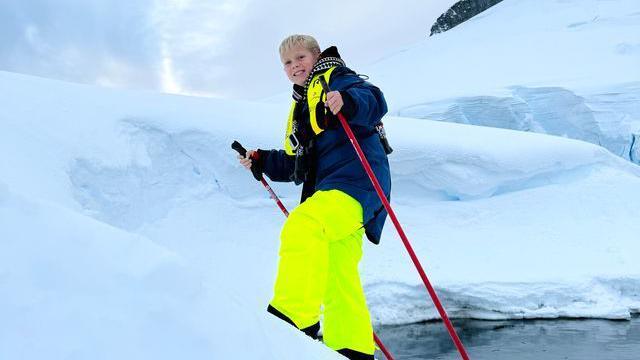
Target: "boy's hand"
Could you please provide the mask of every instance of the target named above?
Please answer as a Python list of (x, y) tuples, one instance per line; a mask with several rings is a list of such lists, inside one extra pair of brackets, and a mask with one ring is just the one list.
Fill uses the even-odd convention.
[(240, 164), (252, 172), (252, 174), (257, 181), (261, 181), (263, 176), (263, 163), (266, 151), (258, 149), (254, 150), (250, 150), (246, 152), (246, 158), (238, 154), (238, 157)]
[(329, 108), (331, 112), (335, 115), (341, 110), (344, 104), (344, 102), (342, 96), (339, 91), (332, 91), (327, 93), (327, 99), (325, 103), (325, 107)]
[(238, 158), (241, 165), (250, 170), (251, 169), (252, 161), (251, 156), (257, 151), (253, 150), (249, 150), (246, 154), (246, 157), (244, 157), (240, 155), (238, 155)]

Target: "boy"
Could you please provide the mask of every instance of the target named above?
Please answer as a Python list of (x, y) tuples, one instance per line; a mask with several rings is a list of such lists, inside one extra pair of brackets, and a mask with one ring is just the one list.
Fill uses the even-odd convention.
[[(292, 181), (303, 184), (301, 204), (292, 211), (282, 228), (278, 270), (273, 297), (267, 310), (315, 339), (319, 335), (321, 306), (323, 309), (323, 340), (325, 344), (350, 359), (373, 359), (375, 347), (371, 322), (358, 272), (358, 264), (362, 254), (362, 235), (366, 233), (369, 240), (378, 244), (386, 213), (347, 136), (335, 116), (340, 111), (345, 115), (363, 150), (387, 196), (390, 192), (390, 176), (386, 150), (377, 129), (387, 108), (382, 92), (376, 87), (362, 79), (346, 66), (335, 47), (330, 47), (322, 52), (316, 40), (308, 35), (292, 35), (282, 41), (279, 51), (286, 75), (293, 84), (293, 101), (289, 115), (284, 150), (256, 150), (247, 152), (246, 158), (240, 157), (241, 164), (251, 170), (258, 180), (264, 172), (272, 181)], [(325, 94), (318, 79), (323, 76), (332, 91)]]

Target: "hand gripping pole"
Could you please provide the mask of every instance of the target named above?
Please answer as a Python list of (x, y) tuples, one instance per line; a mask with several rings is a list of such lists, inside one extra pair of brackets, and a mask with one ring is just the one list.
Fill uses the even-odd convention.
[[(270, 195), (270, 196), (276, 203), (283, 213), (287, 216), (289, 215), (288, 211), (278, 197), (264, 178), (265, 177), (261, 176), (260, 181)], [(237, 141), (235, 141), (231, 144), (232, 149), (236, 150), (241, 156), (246, 157), (247, 150)]]

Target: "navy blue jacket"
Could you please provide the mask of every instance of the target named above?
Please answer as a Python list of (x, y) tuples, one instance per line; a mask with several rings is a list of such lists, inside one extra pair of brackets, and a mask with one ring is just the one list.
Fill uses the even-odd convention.
[[(363, 218), (366, 235), (373, 243), (378, 244), (387, 214), (342, 126), (328, 128), (314, 138), (315, 161), (315, 186), (313, 190), (340, 190), (355, 198), (363, 206)], [(390, 198), (391, 180), (388, 159), (375, 128), (387, 111), (386, 101), (380, 89), (370, 83), (365, 81), (347, 67), (338, 66), (331, 75), (329, 85), (332, 91), (340, 91), (345, 103), (342, 110), (387, 197)], [(290, 181), (294, 168), (295, 157), (288, 155), (282, 150), (270, 150), (262, 160), (263, 171), (272, 181)], [(303, 116), (309, 117), (308, 106), (305, 99), (302, 112)]]

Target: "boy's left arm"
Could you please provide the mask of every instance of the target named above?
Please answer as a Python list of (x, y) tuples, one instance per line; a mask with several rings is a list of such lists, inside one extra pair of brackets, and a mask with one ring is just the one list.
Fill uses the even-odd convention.
[(351, 71), (344, 74), (340, 74), (334, 78), (332, 77), (330, 86), (332, 90), (339, 91), (342, 97), (344, 104), (341, 110), (346, 117), (348, 122), (353, 125), (371, 128), (378, 124), (387, 111), (387, 105), (383, 95), (379, 88), (365, 81)]

